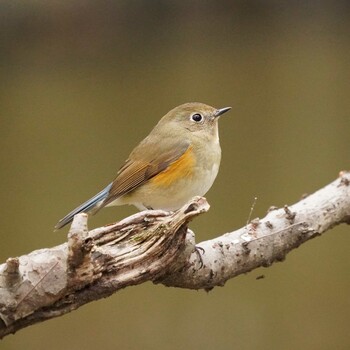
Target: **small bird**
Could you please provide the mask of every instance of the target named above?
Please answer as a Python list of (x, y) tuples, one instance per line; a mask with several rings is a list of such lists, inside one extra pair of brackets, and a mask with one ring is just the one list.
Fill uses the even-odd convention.
[(55, 229), (59, 229), (72, 221), (75, 215), (82, 212), (94, 214), (104, 207), (128, 204), (136, 206), (139, 210), (150, 209), (162, 209), (170, 212), (178, 209), (195, 196), (203, 196), (211, 187), (218, 173), (221, 157), (221, 150), (219, 142), (218, 125), (218, 120), (220, 116), (231, 109), (231, 107), (217, 109), (202, 103), (185, 103), (169, 111), (158, 123), (149, 134), (131, 153), (123, 166), (119, 170), (115, 179), (100, 192), (69, 213), (56, 224)]

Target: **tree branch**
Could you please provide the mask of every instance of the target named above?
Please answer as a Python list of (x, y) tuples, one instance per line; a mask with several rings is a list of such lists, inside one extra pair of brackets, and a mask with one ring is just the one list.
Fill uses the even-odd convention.
[(199, 244), (195, 247), (194, 234), (186, 228), (190, 220), (209, 209), (209, 206), (204, 198), (197, 197), (175, 213), (170, 213), (158, 210), (141, 212), (114, 224), (88, 231), (87, 226), (87, 215), (83, 214), (76, 215), (68, 235), (68, 242), (52, 248), (37, 250), (27, 255), (16, 258), (9, 258), (5, 264), (0, 265), (0, 338), (25, 327), (69, 312), (89, 302), (108, 296), (125, 287), (149, 281), (175, 287), (210, 290), (215, 286), (223, 286), (228, 279), (261, 266), (269, 266), (276, 261), (282, 261), (288, 252), (310, 239), (320, 235), (336, 225), (343, 223), (350, 224), (350, 173), (342, 172), (337, 180), (297, 203), (280, 209), (271, 209), (265, 218), (252, 220), (249, 224), (238, 230)]

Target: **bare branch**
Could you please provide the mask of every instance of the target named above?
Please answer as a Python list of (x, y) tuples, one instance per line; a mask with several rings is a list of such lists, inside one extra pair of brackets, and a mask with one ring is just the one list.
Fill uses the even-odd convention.
[(190, 264), (197, 261), (198, 257), (193, 253), (186, 266), (181, 271), (168, 276), (160, 282), (166, 285), (185, 288), (198, 289), (203, 288), (208, 290), (218, 285), (223, 286), (228, 279), (262, 266), (267, 267), (276, 261), (283, 261), (287, 253), (310, 239), (318, 236), (335, 226), (342, 223), (350, 224), (350, 173), (342, 171), (338, 179), (313, 194), (308, 196), (292, 206), (285, 205), (282, 209), (273, 208), (263, 219), (255, 219), (248, 225), (238, 230), (199, 244), (196, 246), (206, 252), (202, 257), (204, 267), (200, 270)]
[(264, 219), (255, 219), (241, 229), (201, 243), (195, 246), (194, 235), (187, 227), (188, 222), (201, 213), (205, 212), (210, 208), (204, 198), (195, 198), (174, 214), (158, 210), (138, 213), (114, 224), (88, 231), (86, 214), (80, 214), (75, 217), (68, 236), (68, 243), (51, 248), (38, 250), (18, 258), (9, 258), (5, 264), (0, 265), (0, 338), (32, 324), (65, 314), (89, 302), (108, 296), (125, 287), (149, 281), (175, 287), (210, 290), (215, 286), (222, 286), (228, 279), (261, 266), (270, 266), (273, 262), (283, 260), (288, 252), (310, 239), (322, 234), (339, 223), (350, 223), (350, 173), (342, 172), (339, 178), (322, 189), (293, 205), (271, 210)]

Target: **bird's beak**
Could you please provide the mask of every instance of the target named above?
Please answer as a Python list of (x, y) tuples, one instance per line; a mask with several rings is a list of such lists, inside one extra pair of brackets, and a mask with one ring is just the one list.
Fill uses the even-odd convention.
[(218, 117), (225, 113), (231, 109), (231, 107), (223, 107), (225, 108), (218, 109), (215, 114), (215, 117)]

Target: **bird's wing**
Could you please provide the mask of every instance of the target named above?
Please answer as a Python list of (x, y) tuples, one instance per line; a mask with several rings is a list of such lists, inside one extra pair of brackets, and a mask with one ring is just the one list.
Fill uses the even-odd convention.
[[(167, 141), (166, 149), (161, 149), (158, 143), (151, 143), (147, 142), (146, 144), (141, 143), (131, 154), (129, 158), (121, 169), (120, 169), (116, 178), (113, 182), (108, 194), (101, 207), (107, 205), (123, 195), (126, 194), (140, 186), (168, 168), (190, 149), (190, 144), (187, 142), (181, 142), (175, 139)], [(140, 154), (140, 148), (142, 149)]]

